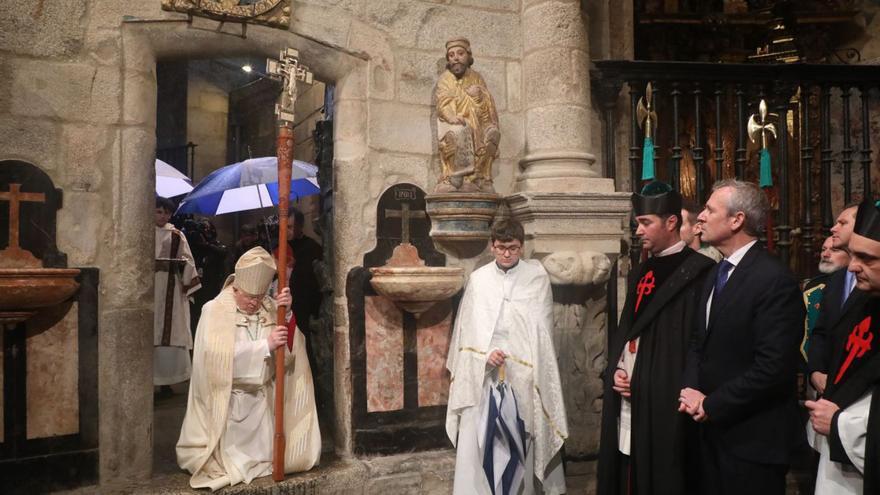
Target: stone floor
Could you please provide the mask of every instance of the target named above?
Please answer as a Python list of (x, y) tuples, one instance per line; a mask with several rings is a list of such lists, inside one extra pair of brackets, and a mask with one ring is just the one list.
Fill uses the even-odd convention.
[[(308, 472), (289, 476), (282, 483), (275, 483), (268, 477), (257, 479), (249, 485), (242, 484), (221, 490), (223, 494), (246, 495), (278, 495), (283, 494), (306, 495), (317, 494), (338, 495), (438, 495), (451, 493), (454, 464), (454, 451), (450, 449), (397, 455), (341, 459), (332, 454), (332, 440), (325, 447), (320, 466)], [(207, 492), (190, 489), (188, 482), (190, 477), (177, 466), (174, 449), (185, 412), (187, 383), (173, 386), (175, 394), (168, 398), (156, 398), (154, 412), (154, 477), (146, 482), (120, 483), (108, 486), (90, 487), (63, 493), (72, 495), (129, 493), (134, 494), (190, 494)], [(595, 472), (594, 462), (569, 466), (569, 494), (585, 495), (593, 492), (586, 489)]]
[[(259, 478), (248, 485), (241, 484), (221, 490), (222, 494), (239, 495), (318, 495), (445, 495), (451, 493), (455, 457), (452, 449), (395, 455), (340, 459), (332, 453), (332, 443), (327, 443), (320, 466), (308, 472), (289, 476), (281, 483), (274, 483), (270, 477)], [(63, 493), (73, 495), (98, 494), (184, 494), (207, 493), (207, 490), (193, 490), (188, 486), (189, 476), (176, 465), (174, 448), (185, 412), (187, 383), (174, 386), (175, 394), (169, 398), (156, 399), (154, 411), (154, 477), (146, 482), (119, 483), (110, 486), (90, 487)], [(589, 462), (568, 462), (566, 466), (568, 493), (572, 495), (593, 495), (597, 464)], [(788, 494), (793, 495), (810, 493), (808, 479), (801, 473), (789, 476)]]

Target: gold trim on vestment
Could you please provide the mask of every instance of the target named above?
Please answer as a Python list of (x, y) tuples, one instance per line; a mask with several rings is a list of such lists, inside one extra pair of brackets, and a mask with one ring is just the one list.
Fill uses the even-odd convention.
[(534, 385), (534, 388), (538, 395), (541, 405), (542, 411), (546, 419), (550, 424), (557, 436), (564, 441), (567, 437), (563, 435), (559, 430), (557, 426), (550, 416), (545, 407), (543, 401), (540, 390), (537, 385)]
[[(535, 368), (532, 364), (526, 361), (520, 359), (509, 355), (505, 357), (505, 361), (509, 359), (513, 362), (530, 368)], [(458, 352), (465, 351), (472, 352), (478, 354), (485, 357), (488, 353), (484, 351), (481, 351), (472, 347), (460, 347)]]

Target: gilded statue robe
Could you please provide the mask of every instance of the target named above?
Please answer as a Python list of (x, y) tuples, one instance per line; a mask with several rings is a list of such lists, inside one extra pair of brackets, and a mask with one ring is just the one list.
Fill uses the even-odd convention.
[[(274, 326), (276, 305), (267, 297), (258, 313), (250, 317), (238, 311), (234, 300), (231, 286), (227, 286), (217, 297), (204, 306), (197, 330), (193, 361), (193, 372), (189, 393), (186, 413), (177, 445), (177, 459), (180, 466), (191, 473), (190, 485), (195, 488), (210, 488), (214, 490), (271, 473), (271, 466), (266, 465), (272, 454), (271, 438), (274, 421), (274, 358), (268, 354), (268, 347), (258, 348)], [(314, 387), (303, 334), (297, 329), (293, 337), (293, 352), (286, 351), (285, 393), (284, 397), (285, 473), (306, 471), (318, 464), (321, 451), (321, 441), (314, 395)], [(242, 328), (253, 334), (251, 338), (242, 338)], [(255, 328), (253, 320), (261, 322)]]
[[(497, 152), (499, 126), (496, 106), (485, 82), (479, 73), (469, 68), (459, 80), (451, 71), (445, 71), (438, 80), (436, 91), (436, 102), (439, 121), (438, 134), (441, 144), (441, 157), (444, 178), (454, 172), (449, 153), (444, 153), (443, 137), (449, 132), (456, 133), (460, 125), (455, 123), (458, 116), (466, 122), (467, 130), (470, 132), (474, 156), (475, 179), (491, 180), (491, 164)], [(488, 153), (486, 149), (488, 142), (489, 134), (494, 134), (495, 153)], [(457, 140), (459, 144), (467, 140)]]

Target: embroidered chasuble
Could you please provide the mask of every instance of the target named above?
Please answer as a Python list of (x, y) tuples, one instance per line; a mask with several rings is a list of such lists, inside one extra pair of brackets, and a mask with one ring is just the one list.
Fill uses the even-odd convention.
[[(231, 286), (227, 286), (216, 298), (205, 305), (197, 330), (193, 362), (193, 373), (186, 413), (177, 447), (178, 464), (192, 474), (190, 485), (194, 488), (217, 489), (271, 474), (274, 427), (274, 359), (269, 351), (266, 338), (275, 324), (275, 307), (270, 298), (265, 299), (260, 310), (255, 315), (246, 315), (236, 308)], [(306, 471), (319, 463), (321, 442), (314, 397), (314, 389), (303, 336), (297, 329), (293, 337), (293, 352), (286, 351), (285, 402), (284, 423), (286, 442), (285, 473)]]
[[(193, 346), (190, 322), (190, 312), (189, 297), (200, 288), (201, 284), (193, 256), (184, 235), (168, 223), (162, 227), (155, 227), (155, 250), (154, 299), (155, 303), (154, 320), (154, 385), (169, 385), (189, 380), (191, 371), (190, 352)], [(171, 259), (179, 261), (167, 261)]]
[(519, 410), (528, 436), (523, 493), (564, 493), (564, 477), (558, 455), (568, 432), (557, 362), (552, 340), (552, 297), (549, 277), (541, 264), (533, 260), (520, 260), (518, 264), (505, 272), (493, 262), (474, 271), (471, 275), (456, 318), (447, 364), (452, 377), (446, 423), (447, 434), (458, 450), (453, 494), (482, 495), (491, 493), (483, 467), (478, 437), (485, 432), (478, 431), (487, 387), (496, 383), (496, 368), (487, 365), (487, 358), (493, 349), (500, 349), (507, 355), (505, 362), (507, 381), (514, 391)]

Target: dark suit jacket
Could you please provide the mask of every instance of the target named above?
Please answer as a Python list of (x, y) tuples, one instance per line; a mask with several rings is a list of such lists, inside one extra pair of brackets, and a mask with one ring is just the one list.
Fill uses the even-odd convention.
[(854, 307), (860, 307), (864, 300), (865, 294), (855, 287), (844, 305), (840, 305), (846, 285), (846, 267), (831, 274), (827, 282), (821, 304), (819, 315), (810, 340), (810, 348), (808, 352), (808, 368), (811, 373), (816, 372), (827, 373), (831, 362), (833, 336), (831, 332), (843, 315)]
[(684, 384), (707, 394), (703, 404), (709, 420), (701, 425), (704, 440), (717, 444), (732, 455), (753, 462), (788, 465), (792, 453), (805, 442), (804, 431), (798, 415), (796, 389), (800, 342), (802, 338), (805, 310), (798, 284), (792, 273), (759, 245), (755, 244), (746, 254), (734, 270), (721, 294), (714, 296), (708, 327), (706, 323), (706, 304), (713, 287), (718, 268), (712, 267), (703, 288)]

